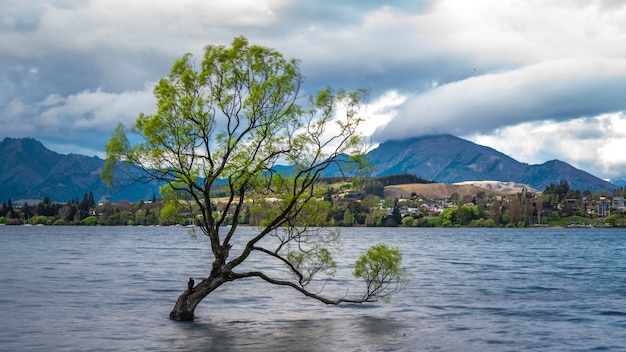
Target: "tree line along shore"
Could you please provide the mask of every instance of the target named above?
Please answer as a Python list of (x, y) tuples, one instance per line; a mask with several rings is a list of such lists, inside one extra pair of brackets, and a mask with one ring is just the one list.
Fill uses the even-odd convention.
[[(610, 193), (606, 191), (594, 193), (571, 189), (565, 180), (552, 184), (540, 193), (522, 189), (515, 192), (498, 192), (476, 187), (464, 188), (464, 194), (457, 193), (453, 187), (450, 194), (420, 194), (411, 189), (425, 190), (424, 186), (441, 189), (441, 185), (412, 175), (394, 175), (356, 181), (348, 181), (337, 178), (326, 178), (319, 188), (317, 223), (309, 225), (350, 227), (355, 226), (384, 227), (440, 227), (463, 226), (473, 227), (590, 226), (611, 226), (620, 227), (626, 225), (625, 188), (620, 188)], [(46, 197), (39, 203), (14, 205), (10, 198), (0, 205), (0, 225), (76, 225), (145, 226), (196, 225), (199, 218), (190, 202), (179, 199), (175, 201), (153, 197), (149, 200), (96, 203), (91, 191), (81, 199), (77, 197), (65, 203), (54, 202)], [(263, 224), (267, 212), (280, 206), (280, 200), (269, 197), (246, 204), (238, 219), (240, 225), (258, 226)], [(218, 203), (226, 194), (217, 187), (214, 201)]]

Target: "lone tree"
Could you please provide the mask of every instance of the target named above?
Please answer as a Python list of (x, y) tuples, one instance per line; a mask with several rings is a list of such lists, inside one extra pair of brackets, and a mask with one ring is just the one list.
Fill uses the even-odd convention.
[[(328, 88), (304, 100), (298, 94), (303, 78), (296, 60), (287, 60), (278, 52), (265, 47), (249, 45), (245, 38), (237, 37), (230, 47), (208, 45), (199, 69), (189, 53), (175, 62), (168, 77), (160, 80), (154, 90), (158, 108), (154, 115), (140, 114), (131, 129), (119, 124), (106, 147), (107, 158), (102, 177), (110, 184), (117, 180), (124, 165), (136, 165), (142, 172), (130, 172), (125, 176), (138, 180), (160, 182), (171, 196), (165, 198), (176, 204), (192, 205), (198, 215), (198, 225), (210, 244), (212, 267), (207, 277), (180, 295), (170, 315), (171, 320), (193, 321), (195, 308), (206, 296), (225, 283), (238, 279), (258, 278), (271, 284), (291, 287), (306, 296), (328, 304), (373, 302), (381, 298), (387, 299), (405, 283), (399, 249), (380, 245), (364, 254), (357, 260), (354, 275), (365, 283), (363, 291), (355, 295), (344, 293), (331, 299), (319, 288), (312, 289), (316, 274), (334, 275), (336, 265), (333, 259), (339, 233), (319, 226), (323, 194), (315, 184), (332, 164), (340, 168), (361, 163), (363, 154), (359, 152), (362, 138), (358, 131), (364, 91), (347, 92)], [(246, 206), (269, 199), (276, 201), (276, 206), (267, 209), (262, 224), (252, 236), (234, 241), (244, 235), (238, 229), (238, 221)], [(290, 275), (270, 276), (266, 271), (236, 271), (254, 252), (267, 257), (264, 266), (271, 262)], [(227, 195), (218, 201), (211, 189), (219, 184)], [(278, 163), (294, 166), (288, 171), (277, 172)], [(231, 256), (230, 251), (234, 242), (245, 244)], [(230, 227), (222, 226), (231, 220)]]

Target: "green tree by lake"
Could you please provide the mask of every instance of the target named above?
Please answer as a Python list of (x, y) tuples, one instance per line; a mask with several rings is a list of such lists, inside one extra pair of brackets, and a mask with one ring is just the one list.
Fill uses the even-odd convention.
[[(373, 258), (381, 267), (365, 279), (361, 294), (349, 298), (341, 291), (334, 297), (326, 296), (313, 277), (319, 274), (333, 274), (333, 255), (337, 253), (338, 236), (335, 230), (312, 225), (319, 223), (325, 204), (314, 200), (322, 199), (328, 191), (318, 186), (325, 170), (332, 166), (354, 165), (358, 171), (364, 160), (359, 128), (363, 120), (364, 89), (351, 92), (327, 88), (304, 100), (299, 89), (303, 79), (297, 60), (285, 58), (275, 50), (249, 44), (245, 37), (234, 38), (231, 47), (211, 45), (206, 47), (201, 61), (197, 63), (189, 53), (175, 62), (168, 77), (161, 79), (154, 90), (158, 111), (153, 115), (140, 114), (133, 127), (118, 126), (106, 147), (107, 158), (102, 177), (110, 183), (114, 182), (117, 167), (132, 164), (142, 169), (144, 178), (165, 184), (170, 194), (185, 195), (166, 200), (176, 207), (190, 205), (198, 214), (198, 225), (211, 250), (211, 261), (207, 276), (181, 294), (170, 314), (173, 320), (193, 320), (196, 306), (214, 290), (231, 281), (256, 278), (271, 284), (289, 287), (309, 297), (327, 304), (371, 302), (395, 292), (394, 279), (402, 276), (399, 252), (394, 250), (379, 250)], [(239, 234), (237, 228), (245, 207), (265, 201), (272, 205), (264, 209), (256, 237), (246, 239), (242, 251), (233, 256), (230, 250)], [(238, 271), (238, 267), (253, 254), (263, 256), (291, 275), (291, 280), (257, 269)], [(275, 168), (278, 162), (296, 166), (291, 173), (278, 173)], [(217, 200), (212, 189), (219, 183), (225, 196)], [(250, 221), (254, 220), (254, 212), (251, 208)]]

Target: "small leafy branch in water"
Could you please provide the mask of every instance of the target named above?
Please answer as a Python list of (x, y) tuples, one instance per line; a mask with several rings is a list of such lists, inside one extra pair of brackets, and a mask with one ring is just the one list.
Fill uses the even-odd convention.
[(402, 256), (400, 250), (396, 247), (390, 247), (385, 244), (377, 244), (370, 247), (365, 253), (361, 254), (359, 258), (355, 263), (354, 276), (364, 280), (367, 286), (367, 290), (363, 297), (363, 301), (374, 301), (376, 297), (382, 298), (385, 302), (389, 302), (392, 294), (396, 292), (408, 283), (408, 278), (406, 273), (402, 266)]

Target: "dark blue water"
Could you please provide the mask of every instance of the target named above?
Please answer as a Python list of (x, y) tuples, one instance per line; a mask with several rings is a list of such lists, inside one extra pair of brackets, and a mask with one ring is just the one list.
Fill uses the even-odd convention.
[[(168, 320), (169, 311), (191, 275), (198, 280), (209, 272), (208, 248), (203, 237), (191, 238), (185, 228), (137, 227), (24, 227), (0, 226), (0, 350), (5, 351), (134, 351), (513, 351), (626, 351), (626, 232), (621, 230), (571, 229), (342, 229), (346, 259), (340, 259), (337, 279), (350, 274), (349, 263), (354, 261), (359, 251), (375, 243), (384, 242), (401, 247), (411, 276), (411, 283), (388, 304), (327, 306), (284, 288), (276, 288), (256, 280), (240, 281), (226, 285), (206, 298), (197, 309), (195, 323), (181, 323)], [(327, 286), (344, 294), (347, 287), (337, 280)], [(272, 271), (271, 263), (253, 261), (250, 265)]]

